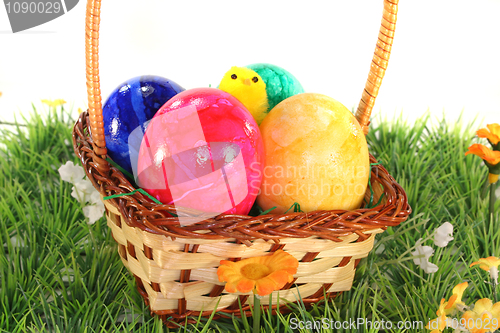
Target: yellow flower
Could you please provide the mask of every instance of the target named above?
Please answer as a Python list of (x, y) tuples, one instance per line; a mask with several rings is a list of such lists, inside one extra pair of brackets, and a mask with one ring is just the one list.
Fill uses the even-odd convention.
[(476, 302), (473, 310), (466, 311), (463, 315), (461, 322), (463, 321), (466, 328), (470, 330), (471, 333), (478, 333), (493, 332), (500, 327), (500, 302), (498, 302), (493, 305), (493, 303), (490, 299), (484, 298), (486, 299), (481, 299)]
[(447, 304), (447, 303), (444, 298), (443, 298), (440, 303), (439, 309), (438, 309), (436, 313), (438, 317), (430, 321), (429, 322), (426, 327), (427, 329), (432, 330), (431, 333), (439, 333), (443, 331), (446, 327), (446, 320), (447, 318), (445, 312), (445, 308)]
[(490, 173), (489, 172), (488, 179), (489, 183), (492, 184), (496, 183), (498, 181), (499, 177), (499, 175), (498, 174)]
[(481, 138), (486, 138), (490, 141), (492, 145), (497, 145), (500, 141), (500, 125), (495, 123), (496, 124), (489, 124), (487, 125), (487, 129), (483, 128), (477, 131), (477, 136)]
[(62, 105), (66, 103), (67, 102), (62, 99), (50, 100), (43, 99), (42, 102), (50, 107), (56, 107)]
[(444, 298), (442, 299), (441, 300), (440, 305), (437, 311), (436, 310), (436, 314), (438, 315), (438, 317), (444, 314), (445, 314), (445, 308), (447, 304), (447, 303)]
[(246, 293), (252, 291), (261, 296), (268, 295), (274, 291), (280, 289), (287, 283), (293, 281), (293, 275), (297, 273), (298, 261), (293, 256), (279, 249), (271, 255), (246, 259), (236, 262), (221, 260), (217, 273), (220, 282), (226, 282), (225, 290), (230, 293), (239, 292)]
[(453, 294), (448, 301), (444, 309), (445, 309), (446, 314), (450, 314), (454, 309), (456, 309), (457, 305), (464, 305), (466, 304), (462, 302), (462, 297), (465, 290), (468, 286), (468, 282), (464, 282), (462, 283), (457, 285), (452, 289)]
[(473, 144), (467, 149), (469, 149), (465, 154), (465, 155), (472, 154), (477, 155), (490, 164), (494, 166), (500, 162), (500, 151), (494, 151), (485, 146), (481, 144)]
[(468, 282), (464, 282), (457, 285), (453, 288), (453, 294), (447, 302), (445, 299), (441, 299), (440, 305), (436, 313), (438, 317), (430, 321), (426, 327), (428, 329), (433, 331), (430, 333), (438, 333), (445, 329), (447, 325), (447, 315), (451, 314), (457, 307), (459, 305), (465, 305), (462, 301), (462, 297), (465, 290), (468, 286)]

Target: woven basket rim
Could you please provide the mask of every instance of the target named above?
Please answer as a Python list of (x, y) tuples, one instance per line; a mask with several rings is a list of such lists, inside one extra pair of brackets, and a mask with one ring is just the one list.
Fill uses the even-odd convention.
[[(280, 238), (298, 238), (317, 237), (341, 242), (340, 237), (355, 233), (365, 238), (364, 231), (396, 226), (408, 218), (411, 211), (406, 194), (402, 188), (380, 163), (372, 169), (372, 183), (379, 183), (383, 188), (386, 201), (373, 208), (362, 208), (350, 211), (342, 210), (319, 211), (304, 213), (272, 214), (256, 216), (222, 214), (212, 218), (186, 226), (180, 226), (178, 220), (169, 213), (177, 213), (180, 209), (171, 205), (156, 204), (140, 192), (108, 200), (112, 205), (122, 212), (127, 224), (155, 234), (159, 234), (174, 238), (227, 239), (235, 239), (244, 243), (257, 239), (272, 240), (278, 243)], [(89, 120), (87, 112), (82, 112), (73, 129), (73, 142), (75, 153), (81, 160), (88, 178), (103, 197), (130, 192), (136, 190), (119, 169), (110, 166), (107, 175), (100, 174), (99, 160), (93, 150), (92, 139), (89, 133)], [(376, 159), (370, 154), (370, 163), (377, 163)], [(110, 165), (104, 159), (103, 164)]]

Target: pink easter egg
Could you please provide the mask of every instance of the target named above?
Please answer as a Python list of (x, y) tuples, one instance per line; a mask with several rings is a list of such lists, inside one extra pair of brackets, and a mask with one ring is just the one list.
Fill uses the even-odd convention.
[[(184, 91), (172, 98), (161, 107), (148, 125), (139, 151), (137, 173), (138, 184), (150, 194), (165, 204), (176, 205), (181, 225), (191, 224), (222, 213), (233, 214), (248, 214), (260, 189), (264, 163), (263, 143), (259, 128), (249, 111), (232, 95), (215, 88), (198, 88)], [(194, 218), (192, 213), (189, 218), (183, 218), (184, 207), (203, 213)]]

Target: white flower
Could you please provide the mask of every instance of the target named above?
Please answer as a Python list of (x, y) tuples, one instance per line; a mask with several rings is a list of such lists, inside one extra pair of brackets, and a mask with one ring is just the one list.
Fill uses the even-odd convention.
[(497, 284), (498, 286), (498, 280), (499, 272), (497, 267), (491, 267), (489, 272), (490, 274), (491, 280), (492, 278), (496, 286)]
[(58, 169), (62, 180), (72, 183), (73, 185), (71, 196), (79, 201), (82, 205), (91, 204), (83, 207), (84, 216), (89, 219), (89, 224), (92, 224), (102, 217), (105, 210), (104, 205), (101, 200), (100, 193), (96, 190), (88, 179), (84, 179), (85, 175), (84, 169), (80, 166), (75, 166), (73, 162), (69, 161)]
[(95, 204), (89, 205), (83, 208), (83, 212), (85, 216), (89, 219), (89, 224), (93, 224), (102, 217), (104, 212), (105, 212), (104, 204), (99, 199), (99, 202)]
[(421, 257), (413, 259), (414, 263), (419, 266), (428, 274), (434, 273), (438, 270), (438, 266), (429, 262), (428, 259), (433, 255), (434, 251), (430, 246), (422, 246), (421, 244), (421, 240), (423, 239), (419, 239), (416, 244), (415, 247), (415, 251), (411, 253), (414, 256), (421, 256)]
[(96, 190), (94, 190), (91, 194), (89, 200), (90, 203), (93, 204), (97, 204), (102, 203), (100, 193)]
[(84, 215), (89, 218), (89, 224), (93, 224), (94, 223), (103, 216), (104, 211), (105, 213), (105, 208), (104, 204), (101, 200), (101, 197), (99, 192), (95, 190), (94, 191), (90, 196), (89, 201), (92, 204), (83, 208)]
[(63, 181), (69, 182), (73, 184), (83, 179), (85, 175), (84, 169), (80, 166), (76, 166), (72, 161), (68, 161), (58, 169), (58, 171)]
[(444, 224), (437, 228), (434, 232), (434, 244), (439, 247), (443, 247), (447, 246), (450, 241), (454, 239), (451, 235), (453, 234), (453, 226), (450, 222), (445, 222)]
[(75, 198), (82, 204), (83, 204), (87, 203), (90, 199), (91, 195), (95, 192), (97, 192), (90, 181), (86, 179), (85, 180), (81, 180), (75, 183), (72, 189), (72, 191), (71, 196)]

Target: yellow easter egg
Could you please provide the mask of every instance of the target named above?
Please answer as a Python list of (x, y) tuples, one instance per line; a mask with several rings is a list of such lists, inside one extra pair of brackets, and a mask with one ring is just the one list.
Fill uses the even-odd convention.
[(310, 93), (303, 93), (286, 99), (273, 108), (260, 126), (266, 156), (261, 187), (257, 202), (262, 209), (266, 210), (276, 206), (272, 213), (283, 213), (295, 203), (300, 204), (301, 210), (307, 212), (318, 210), (352, 210), (360, 207), (367, 187), (370, 169), (368, 148), (365, 136), (357, 120), (346, 107), (337, 101), (325, 95)]

